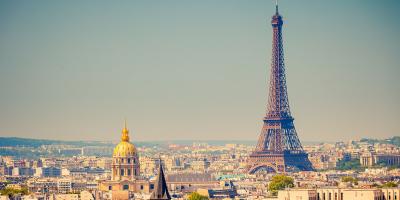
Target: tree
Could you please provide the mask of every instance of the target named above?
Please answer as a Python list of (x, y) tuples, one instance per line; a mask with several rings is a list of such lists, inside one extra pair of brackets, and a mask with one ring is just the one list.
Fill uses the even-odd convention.
[(209, 198), (205, 196), (201, 195), (200, 194), (196, 192), (192, 192), (188, 197), (188, 200), (208, 200)]
[(341, 179), (342, 182), (349, 182), (356, 185), (358, 184), (358, 180), (356, 178), (349, 176), (343, 176)]
[(2, 190), (0, 190), (0, 194), (2, 195), (9, 196), (14, 196), (18, 194), (25, 195), (29, 194), (29, 192), (27, 188), (16, 189), (10, 188), (6, 188)]
[(362, 167), (360, 163), (359, 159), (353, 159), (349, 161), (345, 161), (343, 158), (341, 161), (340, 159), (337, 163), (336, 169), (339, 170), (358, 170), (362, 169)]
[(28, 195), (29, 193), (29, 191), (27, 187), (23, 187), (19, 190), (22, 195)]
[(387, 188), (396, 187), (399, 185), (394, 182), (390, 181), (385, 183), (381, 186), (384, 188)]
[(294, 186), (294, 182), (293, 178), (283, 175), (278, 175), (280, 174), (273, 176), (271, 181), (268, 186), (268, 190), (270, 191), (272, 195), (276, 196), (278, 191), (286, 188), (293, 188)]

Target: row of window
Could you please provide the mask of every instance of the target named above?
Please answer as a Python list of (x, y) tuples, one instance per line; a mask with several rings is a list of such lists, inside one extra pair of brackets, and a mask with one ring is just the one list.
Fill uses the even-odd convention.
[[(398, 193), (394, 192), (394, 196), (393, 200), (397, 200), (397, 194)], [(388, 200), (391, 200), (391, 192), (388, 192)]]
[[(123, 185), (123, 190), (129, 190), (129, 185)], [(150, 190), (153, 190), (154, 188), (154, 184), (150, 184)], [(144, 186), (142, 185), (140, 185), (140, 190), (143, 190), (144, 188)], [(110, 184), (108, 187), (109, 190), (112, 190), (112, 186)]]
[[(322, 193), (322, 197), (321, 197), (319, 192), (317, 195), (317, 200), (338, 200), (338, 195), (335, 191), (334, 195), (334, 199), (332, 199), (332, 193), (331, 195), (330, 191), (326, 197), (326, 193)], [(343, 193), (340, 193), (340, 199), (343, 200)]]
[[(338, 200), (338, 196), (337, 193), (334, 193), (334, 199), (332, 199), (332, 194), (330, 193), (329, 192), (327, 196), (326, 197), (326, 193), (322, 193), (322, 197), (321, 198), (320, 193), (318, 193), (317, 196), (317, 200)], [(396, 192), (394, 192), (394, 196), (393, 200), (397, 200), (397, 196)], [(391, 197), (390, 191), (388, 194), (388, 199), (386, 200), (392, 200)], [(343, 200), (343, 193), (340, 193), (340, 200)], [(379, 197), (375, 197), (376, 200), (381, 200), (384, 198)]]
[[(120, 169), (119, 174), (121, 176), (125, 176), (125, 175), (129, 176), (133, 174), (132, 173), (131, 169), (126, 169), (128, 170), (122, 169)], [(136, 171), (134, 169), (133, 171), (134, 175), (137, 175)], [(118, 175), (118, 171), (116, 171), (117, 174), (115, 175)], [(125, 172), (126, 170), (126, 174)]]
[(123, 163), (128, 164), (132, 164), (130, 163), (136, 164), (136, 162), (137, 162), (135, 158), (131, 158), (133, 159), (129, 158), (126, 159), (122, 158), (119, 159), (117, 158), (114, 159), (114, 164), (125, 164)]

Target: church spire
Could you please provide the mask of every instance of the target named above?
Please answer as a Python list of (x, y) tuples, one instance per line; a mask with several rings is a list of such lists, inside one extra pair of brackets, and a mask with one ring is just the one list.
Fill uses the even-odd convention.
[(151, 195), (150, 200), (167, 200), (171, 199), (171, 197), (168, 191), (168, 190), (164, 174), (162, 166), (162, 162), (160, 158), (159, 162), (159, 166), (158, 175), (155, 183), (154, 190)]
[(276, 0), (275, 2), (276, 6), (275, 4), (276, 12), (276, 13), (274, 14), (279, 15), (278, 8), (278, 0)]

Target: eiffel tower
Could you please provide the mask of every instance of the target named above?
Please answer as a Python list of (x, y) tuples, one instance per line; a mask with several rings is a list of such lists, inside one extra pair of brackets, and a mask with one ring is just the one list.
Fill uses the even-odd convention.
[(293, 171), (308, 171), (313, 170), (312, 166), (308, 158), (308, 154), (304, 151), (299, 139), (293, 123), (294, 119), (291, 115), (288, 98), (285, 73), (282, 37), (282, 28), (283, 22), (282, 17), (278, 11), (278, 4), (276, 4), (276, 11), (272, 18), (271, 22), (273, 30), (272, 55), (272, 59), (270, 80), (268, 106), (267, 113), (264, 119), (264, 124), (255, 149), (249, 156), (248, 167), (248, 172), (252, 174), (261, 171), (265, 171), (269, 173), (279, 173)]

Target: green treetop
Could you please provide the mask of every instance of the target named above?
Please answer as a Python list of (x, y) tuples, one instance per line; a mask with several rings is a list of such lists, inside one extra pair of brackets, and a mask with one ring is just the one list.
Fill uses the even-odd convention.
[(278, 175), (273, 176), (272, 180), (271, 181), (268, 186), (268, 190), (270, 191), (272, 195), (276, 196), (278, 191), (278, 190), (282, 190), (286, 188), (293, 188), (294, 186), (294, 182), (293, 178), (283, 175), (278, 174)]
[(384, 188), (387, 188), (396, 187), (399, 185), (394, 182), (390, 181), (385, 183), (381, 186)]
[(208, 200), (209, 198), (205, 196), (201, 195), (200, 194), (196, 192), (192, 192), (188, 197), (188, 200)]
[(345, 176), (341, 178), (341, 181), (344, 182), (349, 182), (356, 185), (358, 184), (358, 180), (356, 178), (349, 176)]

